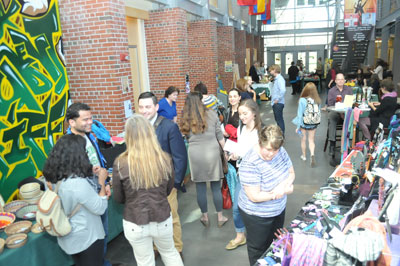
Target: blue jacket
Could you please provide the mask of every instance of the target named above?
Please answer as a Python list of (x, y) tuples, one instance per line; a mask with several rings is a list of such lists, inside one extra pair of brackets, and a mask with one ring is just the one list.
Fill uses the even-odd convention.
[(292, 121), (293, 124), (296, 125), (296, 129), (300, 129), (300, 127), (305, 128), (312, 128), (315, 126), (313, 125), (305, 125), (303, 121), (304, 112), (305, 112), (307, 105), (307, 99), (303, 97), (301, 97), (299, 101), (299, 103), (297, 111), (297, 115)]
[[(187, 152), (185, 144), (181, 133), (178, 127), (175, 123), (170, 120), (166, 119), (162, 119), (162, 120), (156, 129), (156, 134), (159, 142), (163, 150), (171, 155), (174, 167), (175, 176), (174, 183), (175, 181), (174, 187), (185, 192), (186, 190), (183, 184), (184, 177), (186, 172), (188, 158), (187, 157)], [(161, 117), (157, 117), (157, 121)]]
[[(107, 163), (104, 157), (100, 151), (96, 138), (90, 133), (86, 133), (86, 134), (91, 141), (96, 150), (100, 163), (100, 166), (103, 168), (107, 168), (106, 165)], [(67, 134), (73, 134), (70, 128), (70, 126), (67, 130)]]

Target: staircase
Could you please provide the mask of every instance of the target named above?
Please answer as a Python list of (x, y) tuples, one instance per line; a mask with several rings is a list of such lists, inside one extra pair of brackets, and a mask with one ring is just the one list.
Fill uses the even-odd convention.
[(359, 65), (364, 63), (365, 58), (367, 54), (368, 46), (369, 41), (351, 41), (345, 40), (344, 31), (344, 22), (339, 22), (336, 26), (335, 31), (333, 35), (331, 47), (331, 57), (333, 60), (333, 64), (337, 63), (337, 65), (342, 71), (344, 73), (349, 76), (354, 76), (356, 72)]

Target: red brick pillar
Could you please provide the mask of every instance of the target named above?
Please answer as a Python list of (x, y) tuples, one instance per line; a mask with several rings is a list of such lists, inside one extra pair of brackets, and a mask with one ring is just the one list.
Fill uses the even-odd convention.
[(133, 95), (132, 91), (124, 93), (122, 89), (122, 79), (127, 78), (131, 88), (131, 72), (129, 60), (124, 62), (120, 60), (120, 53), (128, 53), (128, 44), (125, 11), (125, 0), (98, 0), (94, 1), (74, 0), (64, 0), (59, 2), (61, 27), (63, 32), (63, 42), (71, 96), (73, 101), (81, 101), (91, 106), (94, 117), (102, 122), (112, 135), (122, 132), (125, 120), (123, 101), (129, 99), (133, 102)]
[(232, 87), (233, 76), (233, 72), (225, 72), (225, 61), (232, 61), (233, 65), (235, 62), (235, 49), (234, 28), (231, 26), (217, 26), (218, 44), (218, 72), (222, 81), (224, 89), (227, 91)]
[(215, 20), (202, 20), (198, 21), (190, 22), (188, 29), (189, 58), (190, 62), (189, 71), (192, 88), (200, 81), (206, 85), (210, 94), (216, 95), (218, 85), (216, 81), (218, 62), (217, 24)]
[[(164, 92), (170, 86), (176, 86), (180, 91), (177, 103), (178, 120), (180, 117), (186, 95), (185, 92), (185, 75), (189, 73), (188, 40), (186, 12), (182, 9), (178, 8), (168, 8), (170, 9), (156, 10), (149, 12), (149, 19), (145, 21), (145, 28), (146, 44), (150, 85), (150, 90), (157, 95), (159, 100), (164, 96)], [(192, 85), (192, 80), (190, 80)]]
[(246, 32), (243, 30), (235, 30), (235, 34), (234, 32), (235, 38), (235, 61), (238, 65), (239, 67), (240, 77), (242, 78), (246, 75), (245, 70), (246, 47)]

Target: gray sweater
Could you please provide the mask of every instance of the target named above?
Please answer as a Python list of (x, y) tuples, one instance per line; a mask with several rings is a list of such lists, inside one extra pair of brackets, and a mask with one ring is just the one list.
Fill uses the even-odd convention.
[(84, 251), (98, 239), (104, 239), (105, 235), (100, 215), (104, 213), (108, 204), (107, 198), (99, 196), (85, 178), (77, 177), (73, 178), (66, 178), (61, 184), (58, 193), (60, 198), (66, 215), (69, 215), (78, 203), (82, 206), (74, 216), (70, 218), (70, 222), (72, 229), (71, 233), (62, 237), (58, 237), (58, 245), (68, 254), (75, 254)]

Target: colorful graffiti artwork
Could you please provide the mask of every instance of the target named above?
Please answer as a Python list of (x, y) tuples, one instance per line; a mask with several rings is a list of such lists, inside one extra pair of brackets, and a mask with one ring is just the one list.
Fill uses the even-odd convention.
[(0, 141), (0, 192), (4, 199), (9, 200), (15, 196), (18, 182), (29, 176), (38, 177), (49, 152), (57, 139), (63, 134), (63, 122), (67, 105), (69, 88), (64, 60), (61, 50), (61, 33), (58, 5), (58, 0), (0, 0)]

